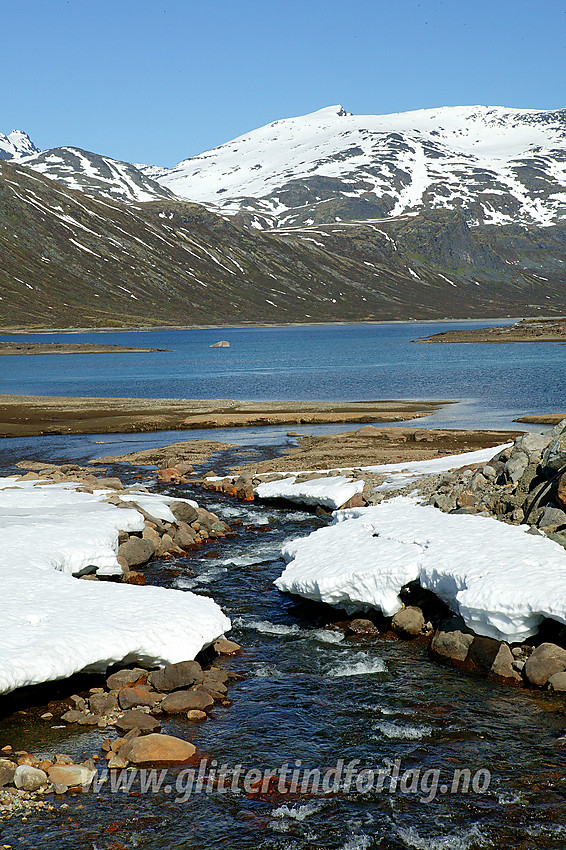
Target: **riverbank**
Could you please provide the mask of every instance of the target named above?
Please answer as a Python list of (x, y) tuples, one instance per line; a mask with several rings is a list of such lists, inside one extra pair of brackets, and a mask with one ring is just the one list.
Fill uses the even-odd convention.
[(295, 470), (309, 470), (343, 468), (352, 469), (373, 464), (384, 464), (427, 460), (445, 455), (459, 454), (496, 446), (514, 439), (521, 431), (484, 431), (465, 429), (422, 429), (399, 426), (392, 428), (378, 428), (368, 424), (355, 431), (321, 436), (298, 436), (298, 446), (285, 449), (282, 457), (234, 467), (234, 471), (252, 475), (273, 472), (291, 472)]
[(498, 327), (467, 330), (457, 330), (447, 331), (414, 341), (420, 343), (479, 343), (484, 344), (536, 342), (566, 342), (566, 319), (561, 318), (551, 319), (529, 318), (531, 319), (522, 319), (514, 324)]
[(131, 433), (142, 432), (276, 425), (406, 421), (432, 414), (451, 402), (443, 401), (394, 400), (347, 402), (325, 402), (293, 401), (253, 402), (225, 400), (130, 398), (93, 398), (40, 396), (0, 395), (0, 437), (34, 436), (52, 434)]

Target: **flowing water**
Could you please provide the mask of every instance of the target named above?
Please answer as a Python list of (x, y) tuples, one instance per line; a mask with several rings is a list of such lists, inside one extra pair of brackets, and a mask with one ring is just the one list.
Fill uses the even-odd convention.
[[(143, 794), (137, 780), (129, 791), (113, 792), (106, 783), (96, 794), (65, 798), (66, 810), (14, 819), (0, 825), (0, 843), (15, 848), (118, 850), (122, 848), (229, 848), (278, 850), (396, 848), (451, 850), (485, 847), (566, 848), (565, 751), (556, 741), (565, 732), (565, 703), (542, 693), (512, 690), (435, 664), (421, 642), (346, 637), (331, 625), (342, 616), (328, 608), (304, 604), (279, 593), (272, 583), (285, 567), (278, 554), (284, 540), (311, 532), (328, 520), (306, 512), (246, 504), (189, 489), (189, 494), (236, 526), (237, 536), (209, 543), (193, 555), (151, 565), (145, 571), (150, 582), (212, 596), (233, 620), (232, 636), (244, 650), (221, 664), (241, 676), (229, 687), (230, 706), (217, 706), (203, 725), (168, 719), (164, 730), (191, 739), (205, 757), (233, 769), (277, 770), (288, 764), (287, 778), (280, 787), (267, 784), (264, 793), (224, 793), (212, 782), (209, 793), (184, 794), (183, 776), (170, 770), (161, 789)], [(427, 425), (509, 427), (515, 414), (559, 411), (563, 402), (563, 347), (554, 345), (504, 346), (416, 346), (411, 338), (457, 325), (434, 325), (240, 329), (107, 335), (105, 341), (175, 348), (172, 354), (0, 358), (2, 392), (212, 398), (451, 398), (463, 400), (427, 421)], [(5, 439), (0, 446), (0, 467), (7, 471), (22, 456), (60, 462), (120, 453), (199, 436), (237, 443), (238, 448), (218, 454), (208, 465), (220, 471), (235, 462), (277, 455), (286, 441), (284, 428), (202, 432)], [(38, 712), (25, 708), (2, 719), (0, 739), (45, 756), (62, 751), (81, 758), (97, 752), (105, 734), (36, 720)], [(312, 784), (289, 790), (288, 778), (307, 768), (338, 779), (328, 794), (313, 794)], [(466, 793), (451, 789), (456, 770), (468, 771), (473, 781)], [(219, 337), (231, 340), (231, 349), (207, 349)], [(398, 782), (373, 782), (380, 772), (401, 776)], [(115, 472), (126, 479), (140, 471), (117, 466)], [(74, 336), (78, 341), (102, 341), (98, 334)], [(323, 426), (306, 429), (311, 433), (341, 430)], [(344, 771), (354, 759), (350, 781)], [(69, 635), (69, 649), (81, 636)]]
[[(331, 626), (341, 615), (324, 606), (306, 604), (279, 593), (272, 583), (285, 567), (278, 554), (283, 541), (312, 531), (328, 521), (301, 510), (282, 510), (256, 504), (243, 505), (231, 499), (199, 491), (191, 495), (236, 526), (237, 537), (211, 542), (193, 555), (146, 567), (147, 581), (213, 596), (233, 621), (231, 637), (242, 645), (243, 652), (221, 664), (242, 677), (229, 686), (230, 707), (216, 706), (203, 725), (168, 719), (163, 730), (192, 740), (204, 756), (231, 770), (276, 770), (287, 764), (291, 780), (294, 770), (343, 770), (328, 794), (313, 793), (312, 781), (301, 790), (302, 771), (297, 788), (266, 786), (266, 793), (223, 793), (217, 789), (187, 796), (185, 775), (170, 769), (160, 791), (142, 793), (137, 779), (129, 791), (114, 792), (105, 784), (98, 793), (66, 799), (68, 811), (8, 821), (0, 830), (1, 842), (15, 848), (114, 850), (121, 848), (245, 848), (278, 850), (394, 848), (446, 850), (482, 847), (562, 848), (566, 846), (564, 770), (566, 751), (555, 744), (565, 727), (565, 704), (541, 693), (515, 691), (435, 664), (422, 644), (380, 639), (348, 638)], [(5, 718), (2, 737), (45, 757), (61, 751), (82, 758), (97, 752), (106, 733), (34, 721), (28, 713)], [(398, 771), (405, 784), (377, 786), (368, 774), (354, 774), (349, 788), (344, 787), (346, 766), (356, 759), (355, 770)], [(455, 770), (469, 770), (479, 789), (451, 793)], [(243, 459), (246, 447), (222, 453), (213, 460), (216, 467)], [(113, 469), (124, 477), (125, 467)]]

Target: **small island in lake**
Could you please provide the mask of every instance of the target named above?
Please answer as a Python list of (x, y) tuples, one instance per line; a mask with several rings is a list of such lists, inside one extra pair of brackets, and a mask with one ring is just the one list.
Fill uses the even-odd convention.
[(170, 350), (165, 349), (130, 346), (89, 343), (56, 343), (22, 342), (0, 342), (0, 355), (38, 355), (61, 354), (81, 354), (90, 353), (94, 354), (107, 353), (136, 353), (165, 352)]
[(420, 343), (506, 343), (529, 342), (566, 342), (566, 318), (537, 319), (523, 319), (511, 325), (476, 329), (446, 331), (415, 340)]

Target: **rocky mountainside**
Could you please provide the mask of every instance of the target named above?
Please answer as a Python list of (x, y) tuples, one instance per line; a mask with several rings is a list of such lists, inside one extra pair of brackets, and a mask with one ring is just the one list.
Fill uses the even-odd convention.
[(168, 170), (151, 168), (147, 172), (182, 198), (216, 206), (228, 214), (245, 213), (256, 228), (391, 217), (433, 209), (461, 209), (469, 225), (522, 223), (546, 226), (566, 220), (566, 110), (543, 111), (497, 107), (449, 107), (380, 116), (354, 116), (338, 105), (303, 116), (277, 121), (187, 160)]
[(26, 132), (19, 130), (13, 130), (10, 134), (6, 135), (0, 132), (0, 160), (18, 160), (39, 153), (39, 149), (34, 144)]
[(435, 210), (415, 216), (397, 217), (379, 225), (369, 222), (260, 231), (196, 205), (166, 197), (144, 203), (99, 199), (69, 188), (15, 161), (0, 163), (0, 327), (93, 327), (349, 321), (565, 313), (566, 303), (560, 254), (565, 255), (566, 225), (537, 228), (481, 226), (470, 228), (461, 211)]

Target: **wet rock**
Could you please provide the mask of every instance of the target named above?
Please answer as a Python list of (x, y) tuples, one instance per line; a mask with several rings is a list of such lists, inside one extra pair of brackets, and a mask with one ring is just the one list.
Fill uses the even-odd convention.
[(85, 715), (85, 713), (77, 710), (72, 709), (66, 712), (61, 716), (61, 720), (67, 723), (78, 723)]
[(132, 570), (125, 574), (122, 579), (122, 582), (130, 585), (143, 586), (147, 584), (145, 576), (141, 573)]
[(207, 719), (207, 715), (205, 711), (194, 709), (187, 711), (187, 719), (190, 721), (202, 721)]
[(542, 688), (554, 674), (566, 671), (566, 650), (552, 643), (543, 643), (537, 646), (526, 662), (524, 669), (524, 673), (529, 682)]
[(175, 518), (179, 522), (184, 522), (190, 524), (198, 520), (198, 513), (196, 508), (186, 502), (178, 501), (170, 504), (169, 506)]
[(192, 709), (204, 710), (213, 706), (214, 700), (207, 691), (198, 686), (193, 689), (184, 691), (176, 691), (167, 695), (161, 704), (162, 710), (168, 714), (177, 714), (186, 713)]
[(118, 551), (118, 556), (124, 558), (127, 563), (129, 568), (145, 564), (152, 558), (155, 552), (155, 546), (151, 541), (143, 538), (132, 536), (126, 542), (120, 545)]
[(184, 550), (190, 550), (195, 546), (196, 536), (196, 532), (191, 528), (189, 524), (180, 520), (178, 529), (173, 536), (173, 544)]
[(130, 710), (125, 712), (122, 716), (118, 718), (115, 725), (118, 730), (124, 732), (128, 732), (133, 729), (138, 729), (143, 733), (148, 733), (159, 732), (161, 728), (161, 724), (157, 719), (146, 713), (141, 711)]
[(106, 680), (106, 684), (109, 690), (119, 690), (123, 688), (146, 683), (148, 676), (147, 672), (144, 668), (121, 669), (108, 676)]
[(36, 791), (48, 782), (47, 774), (42, 770), (25, 764), (17, 767), (14, 774), (14, 784), (18, 789), (30, 792)]
[(120, 751), (120, 757), (134, 764), (155, 763), (165, 762), (172, 763), (178, 763), (186, 761), (194, 755), (196, 750), (193, 744), (173, 736), (154, 733), (126, 742)]
[(181, 484), (186, 483), (186, 479), (178, 469), (174, 467), (164, 468), (158, 470), (157, 476), (157, 480), (161, 483)]
[(360, 636), (376, 636), (379, 634), (379, 630), (370, 619), (363, 618), (355, 618), (348, 623), (347, 628), (347, 633), (353, 635)]
[(222, 637), (214, 641), (213, 648), (217, 653), (227, 655), (231, 655), (236, 653), (241, 650), (241, 646), (234, 642), (226, 638)]
[(403, 636), (415, 636), (419, 635), (423, 632), (425, 625), (425, 618), (421, 609), (414, 606), (409, 606), (400, 610), (393, 616), (392, 623), (392, 627), (394, 631)]
[(0, 788), (13, 783), (17, 766), (14, 763), (7, 759), (2, 758), (0, 761)]
[(505, 683), (514, 684), (522, 684), (522, 678), (515, 666), (518, 660), (514, 658), (510, 648), (506, 643), (501, 643), (491, 666), (490, 671), (494, 678)]
[(100, 693), (90, 696), (89, 703), (91, 712), (96, 715), (105, 715), (114, 710), (117, 706), (118, 702), (115, 694), (109, 693)]
[(474, 639), (473, 635), (464, 633), (456, 629), (451, 631), (437, 630), (433, 638), (430, 649), (432, 654), (436, 657), (454, 666), (464, 667), (470, 647)]
[(60, 784), (68, 787), (87, 786), (91, 783), (96, 773), (93, 768), (82, 765), (55, 765), (48, 770), (49, 780), (54, 784)]
[(548, 685), (550, 690), (557, 693), (566, 693), (566, 672), (559, 672), (552, 675), (548, 680)]
[(159, 699), (159, 696), (144, 686), (138, 687), (128, 687), (124, 688), (119, 691), (118, 700), (119, 704), (122, 709), (130, 709), (136, 706), (154, 706)]
[(203, 678), (203, 672), (197, 661), (185, 661), (169, 665), (159, 670), (152, 671), (149, 676), (149, 683), (158, 691), (169, 692), (202, 682)]

